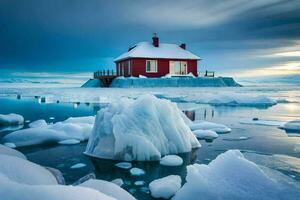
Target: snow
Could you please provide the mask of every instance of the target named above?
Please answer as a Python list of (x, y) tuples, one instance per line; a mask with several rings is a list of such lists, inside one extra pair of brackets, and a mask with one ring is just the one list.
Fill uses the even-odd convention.
[(218, 135), (215, 131), (211, 130), (202, 130), (201, 129), (197, 130), (193, 131), (193, 132), (198, 139), (212, 140), (217, 138), (218, 136)]
[(140, 176), (145, 174), (146, 173), (143, 169), (137, 168), (133, 167), (135, 168), (131, 168), (130, 170), (130, 174), (133, 176)]
[(288, 122), (284, 124), (283, 125), (281, 128), (287, 131), (298, 131), (296, 132), (300, 131), (300, 120), (295, 120)]
[(148, 78), (146, 76), (140, 75), (139, 74), (139, 78)]
[(118, 178), (111, 181), (111, 183), (113, 183), (119, 186), (120, 187), (124, 184), (123, 180), (120, 178)]
[(171, 154), (175, 154), (192, 151), (192, 148), (200, 147), (200, 144), (184, 121), (182, 112), (178, 108), (176, 104), (164, 99), (159, 99), (152, 95), (143, 95), (135, 100), (130, 100), (127, 98), (123, 98), (110, 104), (98, 112), (94, 128), (87, 145), (86, 152), (87, 155), (108, 159), (123, 160), (127, 161), (136, 160), (141, 161), (160, 160), (161, 156)]
[(183, 159), (180, 157), (176, 155), (167, 155), (165, 156), (160, 160), (160, 164), (166, 166), (179, 166), (183, 164)]
[(16, 150), (0, 144), (0, 155), (2, 154), (6, 155), (13, 156), (23, 159), (27, 160), (25, 159), (27, 159), (25, 155), (20, 152)]
[(24, 129), (13, 132), (3, 137), (4, 142), (10, 142), (14, 143), (17, 147), (21, 147), (41, 144), (48, 143), (56, 143), (67, 144), (74, 143), (76, 140), (83, 141), (87, 140), (89, 136), (92, 131), (93, 126), (92, 122), (94, 118), (93, 116), (89, 117), (84, 117), (70, 118), (62, 122), (59, 122), (52, 124), (40, 126), (39, 122), (37, 127)]
[(2, 175), (1, 174), (13, 181), (24, 184), (37, 185), (53, 185), (57, 184), (57, 180), (56, 179), (48, 170), (41, 166), (26, 160), (26, 159), (18, 157), (14, 156), (0, 154), (0, 176)]
[(21, 184), (13, 181), (6, 177), (0, 173), (0, 194), (1, 198), (8, 200), (41, 200), (39, 199), (48, 200), (87, 200), (85, 199), (92, 200), (116, 200), (113, 198), (95, 190), (85, 187), (57, 185), (33, 185)]
[(208, 130), (213, 131), (217, 133), (226, 133), (231, 132), (231, 129), (228, 127), (222, 124), (215, 123), (206, 121), (202, 121), (198, 120), (200, 121), (195, 121), (195, 122), (189, 125), (189, 126), (194, 133), (197, 130)]
[[(153, 181), (149, 184), (149, 188), (151, 192), (151, 196), (155, 198), (161, 198), (168, 199), (174, 195), (181, 187), (181, 180), (180, 176), (176, 175), (170, 175), (163, 178), (157, 179)], [(195, 199), (196, 196), (192, 197), (194, 198), (189, 198), (191, 199)]]
[(5, 115), (4, 114), (0, 114), (0, 126), (14, 126), (19, 125), (24, 123), (24, 119), (23, 116), (13, 113)]
[(91, 179), (87, 181), (79, 185), (79, 186), (84, 187), (86, 187), (94, 189), (107, 195), (119, 200), (135, 200), (135, 198), (129, 193), (120, 187), (113, 183), (107, 181), (94, 179)]
[(132, 168), (132, 164), (128, 162), (122, 162), (115, 164), (116, 167), (124, 169), (128, 169)]
[(176, 200), (192, 199), (198, 196), (202, 196), (209, 200), (212, 199), (237, 199), (290, 199), (297, 199), (300, 194), (298, 187), (286, 176), (277, 172), (272, 173), (270, 168), (267, 173), (260, 167), (254, 163), (248, 160), (237, 150), (230, 150), (221, 154), (207, 165), (203, 164), (195, 164), (187, 166), (187, 173), (186, 182), (180, 190), (175, 195), (173, 199)]
[(179, 45), (175, 44), (160, 43), (158, 47), (154, 47), (152, 43), (148, 42), (141, 42), (133, 46), (135, 47), (129, 51), (124, 53), (118, 57), (114, 60), (115, 62), (121, 60), (129, 58), (164, 58), (183, 59), (192, 59), (199, 60), (200, 58), (194, 54), (180, 47)]
[(69, 168), (74, 169), (82, 168), (86, 166), (86, 164), (82, 163), (78, 163), (74, 165), (73, 165)]
[(41, 119), (39, 120), (37, 120), (28, 124), (28, 125), (30, 128), (45, 127), (47, 126), (47, 122), (45, 120)]

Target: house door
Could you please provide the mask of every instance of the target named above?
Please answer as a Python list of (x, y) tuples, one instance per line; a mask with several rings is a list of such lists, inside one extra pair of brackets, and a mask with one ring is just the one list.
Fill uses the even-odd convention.
[(187, 74), (187, 62), (185, 61), (170, 61), (169, 68), (169, 72), (170, 74), (179, 75), (183, 75)]

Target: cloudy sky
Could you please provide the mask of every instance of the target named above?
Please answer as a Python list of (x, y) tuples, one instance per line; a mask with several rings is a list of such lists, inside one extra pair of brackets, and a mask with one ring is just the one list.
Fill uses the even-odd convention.
[(172, 43), (187, 43), (187, 48), (204, 59), (199, 64), (199, 70), (215, 70), (220, 75), (250, 76), (265, 75), (300, 74), (300, 0), (294, 0), (188, 0), (181, 1), (173, 0), (149, 0), (145, 1), (139, 0), (123, 1), (79, 0), (0, 0), (0, 72), (18, 73), (22, 72), (31, 73), (41, 72), (46, 73), (62, 73), (66, 72), (79, 73), (91, 72), (103, 68), (114, 67), (113, 59), (136, 43), (142, 41), (150, 41), (153, 33), (157, 32), (161, 42)]

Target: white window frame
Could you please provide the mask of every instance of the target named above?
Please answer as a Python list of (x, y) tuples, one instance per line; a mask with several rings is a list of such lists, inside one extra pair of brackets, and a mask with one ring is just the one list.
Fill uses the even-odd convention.
[[(157, 60), (146, 60), (146, 73), (157, 73), (158, 71), (158, 69)], [(152, 71), (151, 68), (151, 62), (154, 62), (155, 64), (155, 70)], [(150, 71), (147, 70), (147, 63), (150, 62)]]

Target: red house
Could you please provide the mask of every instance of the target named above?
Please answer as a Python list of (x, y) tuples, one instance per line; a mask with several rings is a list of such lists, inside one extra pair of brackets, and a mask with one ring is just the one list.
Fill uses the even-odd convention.
[(159, 43), (159, 39), (155, 34), (152, 39), (152, 43), (148, 42), (141, 42), (132, 47), (126, 52), (121, 55), (115, 59), (117, 75), (126, 77), (131, 76), (137, 77), (141, 75), (148, 77), (161, 77), (169, 74), (173, 76), (178, 76), (185, 75), (191, 73), (195, 76), (197, 76), (197, 62), (200, 58), (186, 49), (186, 44), (179, 45), (175, 44)]

